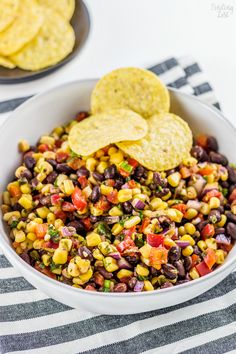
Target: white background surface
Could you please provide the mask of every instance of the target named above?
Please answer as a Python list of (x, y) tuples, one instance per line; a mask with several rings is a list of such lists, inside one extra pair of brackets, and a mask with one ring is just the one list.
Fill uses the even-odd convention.
[[(92, 22), (92, 30), (88, 41), (82, 52), (75, 60), (59, 70), (45, 78), (27, 83), (14, 85), (0, 85), (0, 100), (39, 92), (58, 84), (76, 79), (98, 77), (114, 68), (127, 65), (146, 66), (152, 65), (159, 61), (171, 56), (192, 55), (200, 64), (215, 89), (218, 98), (225, 114), (236, 126), (236, 111), (234, 106), (236, 98), (236, 0), (118, 0), (87, 0), (86, 2), (89, 8)], [(231, 10), (220, 12), (216, 9), (217, 5), (224, 7), (230, 6)]]

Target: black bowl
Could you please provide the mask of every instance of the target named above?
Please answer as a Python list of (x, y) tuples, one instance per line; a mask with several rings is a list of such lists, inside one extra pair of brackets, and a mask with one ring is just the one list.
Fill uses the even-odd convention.
[(54, 65), (38, 71), (31, 71), (23, 70), (19, 68), (12, 69), (8, 69), (0, 66), (0, 83), (5, 84), (20, 83), (40, 78), (49, 74), (58, 69), (70, 61), (78, 54), (85, 43), (89, 33), (90, 29), (90, 19), (88, 11), (83, 1), (79, 0), (76, 0), (75, 11), (71, 20), (71, 24), (74, 30), (75, 34), (75, 43), (73, 51), (64, 59), (58, 63)]

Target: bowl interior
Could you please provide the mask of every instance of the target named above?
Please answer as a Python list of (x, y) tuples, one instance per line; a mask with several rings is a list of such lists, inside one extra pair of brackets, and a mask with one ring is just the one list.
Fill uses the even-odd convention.
[[(34, 97), (14, 111), (1, 129), (0, 134), (0, 149), (1, 153), (0, 158), (0, 193), (4, 190), (8, 182), (13, 178), (15, 168), (20, 162), (20, 155), (18, 152), (18, 141), (25, 138), (32, 146), (38, 140), (40, 136), (49, 133), (53, 128), (66, 122), (73, 118), (78, 111), (83, 110), (89, 110), (90, 106), (90, 94), (97, 80), (86, 80), (69, 83), (51, 90), (43, 94)], [(218, 110), (200, 102), (197, 98), (189, 96), (173, 89), (170, 89), (171, 101), (171, 111), (179, 115), (188, 122), (194, 134), (205, 133), (215, 136), (218, 140), (221, 152), (225, 154), (231, 162), (235, 162), (236, 141), (235, 137), (236, 135), (235, 130), (231, 124), (224, 118)], [(4, 224), (0, 217), (0, 226), (1, 238), (4, 238), (5, 242), (10, 243)], [(236, 247), (233, 247), (225, 263), (230, 262), (236, 255)]]

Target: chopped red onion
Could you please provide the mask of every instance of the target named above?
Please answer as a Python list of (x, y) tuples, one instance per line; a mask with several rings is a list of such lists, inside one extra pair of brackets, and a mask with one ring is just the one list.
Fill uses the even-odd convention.
[(129, 185), (127, 184), (129, 183), (126, 183), (122, 185), (121, 188), (122, 189), (130, 189)]
[(128, 263), (124, 257), (122, 257), (117, 261), (119, 262), (117, 262), (120, 269), (132, 269), (132, 267), (129, 262)]
[(141, 292), (144, 286), (144, 282), (142, 281), (137, 280), (136, 284), (135, 285), (133, 290), (135, 291), (133, 292)]
[(68, 237), (73, 235), (73, 232), (70, 231), (68, 227), (64, 226), (66, 227), (62, 227), (60, 231), (62, 236), (64, 237)]
[(121, 256), (119, 252), (112, 252), (114, 253), (109, 253), (109, 256), (117, 260), (121, 260), (122, 257)]
[(217, 243), (223, 244), (225, 245), (229, 245), (231, 243), (231, 239), (228, 237), (224, 235), (226, 234), (218, 234), (215, 238)]
[(196, 189), (198, 196), (202, 191), (203, 189), (206, 184), (206, 180), (200, 175), (195, 175), (196, 181), (191, 185)]
[(120, 219), (119, 216), (106, 216), (105, 218), (104, 216), (104, 221), (108, 222), (106, 223), (109, 224), (113, 224), (119, 222)]
[(188, 241), (184, 241), (178, 240), (176, 241), (175, 241), (177, 245), (181, 248), (184, 248), (190, 245), (190, 242)]
[(137, 198), (135, 198), (132, 202), (132, 206), (137, 209), (142, 209), (140, 210), (144, 209), (145, 205), (145, 203), (139, 199)]
[(201, 203), (199, 201), (193, 200), (189, 200), (186, 205), (188, 209), (189, 208), (192, 208), (198, 211), (199, 211), (201, 207)]

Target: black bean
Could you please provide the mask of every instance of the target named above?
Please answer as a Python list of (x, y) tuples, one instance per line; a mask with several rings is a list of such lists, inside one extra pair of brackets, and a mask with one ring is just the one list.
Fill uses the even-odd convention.
[(115, 188), (119, 190), (124, 183), (124, 181), (122, 177), (115, 179), (114, 189)]
[(12, 207), (12, 210), (15, 211), (22, 211), (23, 209), (23, 208), (19, 203), (15, 203)]
[(167, 216), (163, 215), (162, 215), (158, 217), (158, 220), (160, 224), (163, 229), (169, 228), (170, 224), (171, 226), (171, 221)]
[(166, 288), (172, 287), (173, 285), (173, 284), (169, 282), (165, 282), (161, 285), (161, 289)]
[(144, 167), (139, 165), (140, 166), (137, 166), (134, 172), (133, 178), (137, 180), (140, 180), (141, 177), (143, 177), (145, 170), (145, 168)]
[(31, 264), (29, 255), (28, 254), (24, 252), (25, 253), (20, 254), (20, 256), (26, 263)]
[(199, 162), (208, 161), (209, 159), (208, 155), (204, 149), (200, 146), (196, 145), (197, 146), (193, 146), (193, 148), (191, 150), (191, 155), (199, 161)]
[(77, 233), (81, 233), (79, 232), (84, 231), (84, 225), (82, 224), (83, 223), (77, 220), (76, 220), (69, 222), (67, 225), (68, 228), (70, 226), (75, 228)]
[(192, 258), (190, 256), (186, 256), (188, 257), (185, 257), (184, 262), (184, 266), (187, 272), (188, 271), (191, 269), (192, 265)]
[(105, 169), (104, 173), (104, 177), (107, 179), (114, 179), (117, 172), (117, 169), (115, 165), (113, 163), (112, 165)]
[(200, 222), (196, 225), (198, 230), (201, 232), (205, 225), (206, 226), (208, 223), (208, 221), (202, 221)]
[(182, 261), (178, 260), (180, 261), (176, 261), (174, 264), (174, 265), (176, 268), (178, 272), (178, 277), (183, 278), (185, 277), (185, 269)]
[(227, 211), (226, 214), (228, 220), (234, 222), (232, 223), (236, 223), (236, 215), (229, 211)]
[(217, 152), (219, 148), (218, 145), (218, 143), (215, 137), (211, 136), (208, 136), (207, 139), (207, 143), (206, 141), (207, 147), (208, 150)]
[(81, 167), (81, 168), (76, 171), (78, 172), (76, 172), (78, 177), (85, 176), (87, 179), (90, 175), (90, 173), (88, 169), (84, 166)]
[(138, 280), (134, 277), (132, 277), (132, 278), (128, 280), (128, 287), (132, 290), (134, 287), (137, 281)]
[(93, 256), (91, 251), (85, 246), (81, 246), (79, 247), (77, 252), (80, 257), (84, 259), (87, 259), (91, 261), (93, 260)]
[(215, 230), (215, 236), (221, 234), (225, 234), (225, 228), (221, 227), (217, 228)]
[(155, 195), (158, 197), (163, 197), (167, 195), (170, 191), (169, 188), (163, 188), (163, 189), (156, 192)]
[(30, 170), (33, 168), (34, 168), (34, 167), (36, 163), (36, 161), (32, 156), (26, 155), (24, 158), (24, 162), (26, 167)]
[(227, 166), (228, 174), (228, 178), (231, 183), (236, 183), (236, 171), (233, 167), (229, 166)]
[(168, 278), (172, 280), (173, 278), (174, 280), (177, 276), (178, 271), (177, 270), (174, 266), (168, 263), (167, 264), (163, 264), (162, 267), (163, 274)]
[(53, 184), (55, 181), (58, 175), (59, 174), (55, 171), (52, 171), (46, 178), (46, 183)]
[(181, 280), (179, 280), (174, 284), (176, 285), (180, 285), (188, 282), (191, 280), (185, 279)]
[(168, 259), (170, 262), (174, 262), (179, 260), (181, 256), (181, 250), (179, 246), (175, 246), (171, 247), (168, 253)]
[(122, 205), (123, 211), (127, 214), (131, 214), (133, 209), (132, 204), (128, 201), (124, 202)]
[(216, 210), (218, 210), (220, 213), (221, 214), (225, 213), (224, 212), (224, 207), (223, 206), (219, 206)]
[(57, 161), (54, 159), (47, 159), (47, 162), (51, 164), (50, 165), (54, 168), (58, 167), (57, 166)]
[(39, 201), (41, 202), (39, 203), (45, 206), (51, 204), (51, 198), (48, 194), (48, 196), (40, 196)]
[(221, 181), (221, 185), (223, 188), (227, 188), (228, 190), (229, 186), (229, 182), (227, 181)]
[(113, 276), (113, 274), (109, 272), (104, 268), (103, 267), (99, 267), (97, 268), (100, 274), (103, 275), (104, 278), (107, 279), (111, 279)]
[(134, 253), (131, 255), (129, 255), (125, 256), (125, 259), (130, 263), (133, 265), (137, 264), (139, 262), (139, 258), (138, 254)]
[(28, 181), (32, 179), (33, 176), (32, 175), (31, 171), (29, 169), (25, 169), (21, 174), (20, 176), (27, 179)]
[(126, 292), (127, 290), (127, 285), (124, 283), (119, 283), (115, 284), (113, 291), (114, 292)]
[[(39, 180), (37, 178), (33, 178), (31, 181), (31, 186), (34, 188), (36, 188), (39, 183)], [(49, 183), (48, 181), (47, 183)]]
[(235, 241), (236, 239), (236, 225), (234, 223), (230, 222), (229, 222), (226, 227), (226, 231), (227, 235), (232, 237)]
[(176, 172), (176, 170), (175, 169), (171, 169), (166, 171), (166, 176), (168, 176)]
[(231, 194), (232, 193), (235, 188), (236, 190), (236, 184), (234, 184), (230, 186), (229, 189), (229, 193)]
[(95, 203), (99, 200), (100, 196), (101, 195), (99, 186), (94, 186), (91, 194), (91, 201)]
[(193, 253), (197, 255), (200, 255), (201, 253), (201, 252), (198, 246), (196, 245), (194, 245), (193, 248)]
[(61, 164), (57, 164), (56, 169), (57, 171), (61, 173), (70, 174), (74, 172), (74, 170), (66, 163), (59, 163)]
[(99, 173), (95, 171), (94, 173), (93, 171), (93, 177), (98, 181), (102, 182), (104, 179), (104, 175)]
[(228, 164), (228, 160), (224, 155), (217, 153), (213, 151), (212, 151), (209, 153), (210, 161), (214, 163), (221, 164), (224, 166), (226, 166)]
[(154, 172), (153, 175), (153, 182), (157, 185), (162, 187), (164, 191), (164, 189), (167, 189), (165, 188), (167, 185), (167, 179), (165, 178), (161, 178), (161, 174), (158, 172)]
[(215, 224), (216, 223), (220, 221), (221, 219), (221, 215), (219, 211), (217, 210), (211, 210), (208, 216), (208, 218), (210, 222)]

